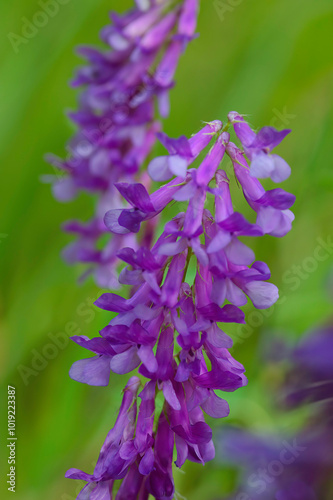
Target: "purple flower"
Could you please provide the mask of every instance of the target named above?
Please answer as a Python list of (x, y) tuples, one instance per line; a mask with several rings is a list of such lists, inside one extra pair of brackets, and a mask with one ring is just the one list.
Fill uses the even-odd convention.
[(185, 180), (187, 169), (207, 146), (210, 142), (215, 134), (221, 130), (223, 125), (220, 121), (216, 120), (207, 124), (202, 130), (189, 139), (183, 136), (177, 139), (171, 139), (164, 134), (159, 134), (159, 139), (168, 151), (169, 155), (156, 158), (149, 163), (148, 170), (149, 174), (154, 181), (164, 181), (168, 180), (175, 175)]
[(235, 112), (230, 112), (228, 118), (233, 125), (237, 136), (241, 142), (246, 154), (251, 161), (250, 171), (250, 175), (257, 178), (265, 178), (269, 177), (275, 182), (281, 182), (285, 180), (290, 176), (291, 170), (288, 164), (279, 156), (275, 154), (271, 154), (272, 150), (281, 143), (284, 138), (292, 131), (288, 129), (282, 131), (278, 131), (273, 127), (264, 127), (256, 134), (245, 121), (242, 116)]
[(291, 230), (294, 214), (288, 209), (295, 203), (295, 197), (279, 188), (266, 192), (258, 180), (251, 176), (249, 168), (241, 150), (239, 150), (233, 143), (228, 143), (227, 151), (232, 161), (236, 176), (243, 189), (244, 195), (251, 208), (257, 212), (257, 224), (265, 234), (269, 234), (278, 237), (283, 237)]
[[(119, 249), (116, 256), (126, 264), (120, 275), (120, 282), (131, 286), (131, 293), (125, 297), (112, 293), (105, 293), (96, 302), (97, 307), (115, 313), (108, 325), (100, 331), (101, 336), (90, 340), (86, 337), (73, 337), (75, 342), (93, 352), (96, 356), (75, 362), (69, 373), (73, 379), (93, 385), (108, 385), (110, 373), (124, 374), (136, 369), (147, 382), (139, 395), (141, 404), (131, 430), (110, 455), (121, 471), (111, 469), (112, 474), (97, 477), (84, 476), (89, 483), (105, 489), (122, 474), (123, 481), (116, 498), (148, 498), (149, 494), (161, 499), (171, 499), (175, 493), (172, 472), (173, 447), (175, 442), (177, 453), (176, 466), (182, 467), (186, 460), (204, 464), (214, 458), (215, 452), (211, 429), (205, 422), (205, 413), (214, 418), (223, 418), (229, 415), (229, 405), (216, 391), (232, 392), (246, 385), (245, 369), (229, 352), (233, 342), (225, 331), (229, 323), (245, 323), (245, 315), (240, 308), (250, 299), (257, 309), (269, 308), (278, 298), (278, 289), (269, 281), (271, 272), (264, 262), (256, 261), (253, 251), (241, 241), (242, 236), (261, 237), (267, 233), (277, 236), (285, 234), (294, 197), (281, 189), (266, 192), (257, 179), (251, 176), (242, 151), (230, 141), (230, 135), (219, 121), (209, 124), (191, 139), (169, 139), (166, 135), (159, 136), (170, 154), (152, 161), (149, 170), (155, 179), (164, 180), (176, 177), (149, 194), (148, 183), (117, 182), (115, 186), (124, 201), (123, 208), (113, 208), (106, 213), (105, 224), (118, 240), (139, 233), (172, 203), (180, 201), (187, 203), (185, 211), (168, 221), (155, 244)], [(221, 166), (226, 154), (231, 158), (236, 177), (241, 185), (246, 199), (257, 214), (257, 223), (248, 222), (244, 216), (233, 209), (230, 181)], [(197, 168), (186, 169), (214, 138), (214, 143)], [(160, 392), (165, 402), (155, 430), (156, 413), (155, 397)], [(216, 209), (212, 215), (205, 207), (210, 196)], [(144, 22), (152, 22), (153, 14), (148, 10)], [(187, 278), (192, 264), (192, 279)], [(190, 15), (187, 23), (193, 23)]]
[[(145, 173), (139, 174), (154, 145), (161, 126), (156, 118), (154, 108), (157, 101), (161, 117), (166, 117), (169, 113), (168, 93), (174, 84), (174, 78), (179, 58), (189, 41), (193, 38), (196, 27), (198, 6), (196, 0), (187, 0), (180, 4), (171, 6), (168, 1), (160, 2), (143, 0), (136, 2), (136, 8), (122, 15), (111, 14), (112, 23), (101, 30), (101, 37), (107, 48), (103, 51), (90, 47), (80, 47), (78, 53), (88, 60), (88, 65), (79, 69), (71, 85), (84, 87), (80, 97), (79, 110), (68, 114), (79, 130), (67, 146), (68, 154), (65, 160), (49, 155), (48, 159), (57, 175), (44, 177), (47, 182), (51, 182), (54, 195), (59, 201), (68, 202), (84, 191), (97, 196), (97, 205), (93, 217), (87, 223), (75, 222), (77, 230), (73, 230), (73, 223), (65, 225), (66, 230), (77, 235), (77, 239), (64, 250), (64, 258), (69, 264), (84, 263), (89, 267), (84, 277), (92, 273), (99, 287), (116, 288), (118, 272), (116, 254), (124, 246), (134, 247), (135, 243), (133, 236), (127, 240), (110, 234), (104, 224), (104, 216), (106, 212), (124, 209), (124, 204), (115, 186), (139, 182), (148, 187)], [(138, 223), (133, 215), (123, 214), (125, 227), (129, 226), (131, 231)]]
[(114, 480), (125, 477), (131, 461), (122, 458), (120, 452), (122, 448), (134, 434), (136, 414), (136, 394), (141, 381), (136, 377), (132, 377), (129, 381), (124, 390), (124, 394), (122, 404), (114, 427), (108, 434), (106, 439), (103, 445), (93, 474), (88, 474), (76, 469), (71, 469), (67, 471), (66, 476), (67, 478), (83, 480), (88, 482), (88, 483), (78, 497), (78, 499), (91, 498), (101, 498), (112, 499), (112, 488)]
[[(332, 417), (333, 374), (331, 358), (333, 335), (332, 325), (328, 325), (317, 329), (304, 337), (288, 354), (289, 367), (286, 374), (284, 388), (287, 407), (304, 406), (310, 403), (307, 421), (303, 418), (299, 428), (295, 434), (286, 434), (260, 435), (236, 428), (224, 429), (217, 438), (217, 454), (219, 458), (241, 467), (239, 489), (231, 498), (235, 500), (242, 496), (265, 500), (269, 498), (280, 500), (314, 500), (318, 499), (329, 500), (332, 481), (331, 471), (333, 466)], [(265, 488), (258, 487), (265, 477)]]

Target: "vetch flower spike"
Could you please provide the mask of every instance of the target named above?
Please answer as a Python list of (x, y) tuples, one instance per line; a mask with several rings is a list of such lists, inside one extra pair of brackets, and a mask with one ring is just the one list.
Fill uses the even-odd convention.
[[(229, 127), (231, 122), (244, 128), (235, 129), (243, 144), (251, 132), (240, 119), (236, 123), (233, 113), (224, 129), (220, 121), (210, 122), (197, 134), (189, 140), (185, 137), (171, 139), (164, 135), (160, 137), (170, 154), (152, 161), (148, 170), (154, 177), (164, 181), (175, 175), (168, 183), (159, 187), (151, 194), (144, 184), (116, 183), (117, 191), (131, 207), (107, 212), (105, 222), (110, 231), (117, 235), (143, 234), (146, 226), (162, 212), (167, 212), (169, 203), (187, 202), (186, 210), (167, 222), (159, 239), (149, 248), (142, 245), (137, 248), (125, 247), (116, 254), (126, 265), (121, 274), (121, 282), (130, 285), (131, 293), (125, 297), (106, 292), (96, 302), (97, 307), (115, 314), (97, 338), (73, 337), (75, 342), (93, 352), (95, 357), (75, 362), (70, 372), (72, 379), (92, 385), (107, 386), (111, 373), (124, 374), (138, 368), (143, 387), (138, 396), (142, 401), (137, 413), (137, 378), (132, 378), (127, 386), (117, 422), (103, 447), (96, 471), (91, 475), (71, 470), (67, 476), (85, 480), (89, 483), (78, 498), (92, 500), (96, 498), (112, 499), (114, 480), (123, 480), (115, 499), (147, 499), (149, 494), (159, 500), (173, 499), (175, 490), (172, 472), (173, 448), (177, 447), (175, 466), (182, 467), (187, 460), (202, 464), (213, 459), (215, 454), (211, 428), (205, 422), (205, 413), (214, 418), (226, 418), (229, 413), (229, 404), (214, 391), (231, 392), (247, 385), (244, 367), (233, 358), (229, 350), (234, 344), (226, 332), (229, 323), (245, 324), (245, 314), (240, 308), (250, 299), (256, 309), (266, 309), (278, 300), (278, 288), (270, 282), (270, 271), (266, 263), (255, 260), (254, 251), (241, 241), (242, 237), (262, 238), (266, 234), (282, 237), (291, 227), (292, 216), (289, 209), (295, 197), (279, 188), (266, 192), (259, 180), (252, 176), (245, 155), (254, 153), (247, 147), (243, 150), (230, 141)], [(228, 156), (246, 200), (257, 215), (256, 221), (249, 221), (240, 213), (234, 211), (232, 200), (232, 184), (224, 168)], [(205, 154), (198, 167), (187, 170), (199, 153)], [(158, 409), (155, 399), (159, 392), (164, 400), (163, 409)], [(208, 198), (212, 198), (213, 214), (205, 208)], [(188, 276), (191, 262), (195, 274), (194, 279)], [(276, 135), (275, 143), (285, 134)]]
[[(102, 288), (113, 289), (118, 287), (118, 265), (117, 252), (124, 247), (138, 247), (135, 235), (127, 235), (126, 229), (111, 236), (104, 223), (105, 212), (125, 209), (126, 205), (117, 190), (119, 184), (139, 183), (149, 188), (150, 183), (144, 168), (161, 128), (155, 108), (157, 102), (161, 118), (169, 115), (169, 92), (173, 85), (179, 58), (195, 34), (198, 9), (197, 0), (186, 0), (176, 3), (170, 0), (137, 0), (135, 8), (122, 15), (111, 14), (112, 23), (101, 30), (101, 37), (107, 48), (103, 50), (87, 47), (80, 47), (78, 53), (88, 60), (88, 65), (79, 69), (72, 85), (83, 88), (80, 98), (79, 110), (68, 115), (79, 129), (67, 146), (68, 154), (66, 159), (62, 160), (52, 155), (47, 155), (47, 161), (53, 165), (56, 175), (43, 177), (46, 182), (51, 182), (54, 197), (62, 202), (69, 202), (83, 191), (97, 199), (94, 215), (88, 222), (71, 221), (63, 226), (64, 230), (76, 236), (76, 240), (64, 249), (63, 256), (68, 264), (82, 263), (88, 267), (82, 278), (93, 273), (96, 283)], [(141, 239), (149, 246), (155, 228), (150, 226), (146, 237)], [(171, 176), (177, 169), (182, 173), (187, 171), (174, 164)], [(130, 228), (134, 228), (132, 216)]]

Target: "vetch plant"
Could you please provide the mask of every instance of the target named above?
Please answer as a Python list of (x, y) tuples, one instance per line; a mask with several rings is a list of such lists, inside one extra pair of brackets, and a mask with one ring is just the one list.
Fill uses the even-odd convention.
[[(124, 246), (136, 247), (136, 239), (131, 235), (109, 235), (102, 220), (107, 210), (123, 207), (123, 200), (114, 185), (118, 182), (133, 182), (139, 180), (148, 187), (150, 182), (143, 168), (162, 126), (156, 117), (155, 106), (157, 101), (160, 115), (165, 118), (169, 113), (168, 93), (174, 84), (174, 77), (178, 61), (188, 42), (194, 37), (198, 9), (197, 0), (137, 0), (135, 8), (121, 16), (111, 13), (112, 24), (104, 27), (101, 33), (102, 40), (108, 47), (105, 51), (89, 47), (80, 47), (78, 53), (89, 61), (89, 65), (80, 69), (71, 85), (75, 87), (83, 86), (78, 111), (69, 113), (71, 119), (78, 127), (78, 131), (68, 145), (69, 155), (64, 161), (50, 154), (47, 160), (63, 175), (47, 176), (46, 180), (51, 182), (54, 195), (59, 201), (68, 202), (84, 191), (97, 198), (95, 213), (89, 222), (69, 221), (64, 226), (65, 231), (76, 235), (77, 239), (65, 248), (63, 255), (68, 264), (83, 263), (88, 266), (86, 274), (93, 273), (97, 284), (103, 288), (111, 289), (117, 286), (117, 252)], [(155, 227), (149, 227), (143, 240), (149, 246)]]
[[(168, 182), (149, 194), (143, 183), (117, 182), (114, 187), (127, 203), (129, 207), (109, 209), (104, 218), (108, 230), (118, 238), (144, 234), (146, 226), (162, 212), (167, 215), (171, 203), (187, 203), (186, 209), (167, 222), (161, 235), (151, 246), (125, 247), (116, 254), (127, 265), (120, 274), (120, 283), (131, 286), (128, 298), (106, 292), (96, 302), (97, 307), (114, 313), (109, 324), (93, 339), (83, 336), (72, 337), (76, 343), (94, 353), (94, 357), (77, 361), (69, 372), (74, 380), (96, 386), (108, 386), (110, 373), (125, 374), (138, 369), (138, 376), (132, 376), (125, 388), (119, 415), (103, 446), (93, 474), (70, 468), (66, 477), (88, 481), (77, 499), (112, 499), (116, 489), (115, 481), (121, 481), (115, 500), (147, 499), (151, 495), (157, 499), (173, 499), (175, 492), (172, 469), (174, 452), (176, 447), (176, 467), (182, 467), (187, 460), (203, 464), (213, 459), (215, 454), (211, 428), (205, 423), (204, 413), (217, 419), (229, 415), (228, 403), (216, 391), (231, 392), (247, 384), (244, 367), (231, 356), (232, 341), (225, 331), (228, 323), (245, 323), (245, 316), (240, 308), (250, 299), (256, 309), (266, 309), (278, 300), (278, 289), (270, 281), (270, 272), (266, 263), (255, 260), (254, 252), (239, 239), (243, 236), (261, 237), (267, 234), (281, 238), (291, 230), (293, 218), (290, 208), (296, 198), (279, 187), (266, 192), (258, 178), (270, 177), (275, 183), (284, 180), (290, 175), (290, 166), (272, 151), (290, 131), (280, 131), (266, 126), (256, 134), (239, 113), (231, 112), (225, 126), (218, 120), (207, 123), (202, 130), (189, 139), (184, 136), (174, 140), (161, 133), (160, 139), (170, 154), (152, 160), (147, 169), (154, 181)], [(240, 213), (234, 211), (232, 200), (232, 183), (223, 167), (228, 159), (246, 200), (255, 213), (255, 220), (251, 223)], [(231, 142), (230, 132), (233, 127), (241, 146)], [(163, 409), (157, 410), (156, 397), (164, 399)], [(211, 199), (214, 209), (210, 211), (205, 207)], [(209, 144), (211, 149), (203, 154)]]

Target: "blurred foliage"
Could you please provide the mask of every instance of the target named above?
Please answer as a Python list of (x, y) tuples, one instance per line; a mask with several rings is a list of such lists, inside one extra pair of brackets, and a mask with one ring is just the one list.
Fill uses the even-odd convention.
[[(67, 83), (79, 61), (72, 51), (77, 44), (98, 43), (98, 30), (107, 23), (109, 9), (124, 10), (132, 4), (129, 0), (70, 0), (30, 39), (14, 52), (7, 34), (21, 35), (24, 18), (31, 20), (40, 7), (36, 0), (22, 0), (15, 2), (1, 2), (0, 11), (3, 37), (0, 49), (2, 113), (0, 142), (2, 177), (0, 243), (2, 288), (0, 293), (1, 327), (1, 380), (17, 387), (17, 500), (74, 500), (78, 484), (63, 478), (65, 470), (75, 466), (91, 471), (106, 433), (113, 424), (126, 377), (113, 376), (109, 388), (90, 388), (69, 380), (68, 369), (75, 360), (85, 355), (82, 349), (69, 343), (64, 349), (50, 349), (47, 366), (29, 375), (25, 385), (17, 368), (32, 367), (33, 358), (52, 342), (49, 336), (73, 328), (92, 337), (108, 320), (108, 314), (91, 306), (99, 292), (92, 281), (77, 285), (80, 270), (66, 267), (58, 254), (69, 239), (58, 227), (65, 219), (76, 217), (89, 218), (93, 202), (85, 195), (73, 203), (61, 205), (52, 198), (48, 187), (40, 183), (40, 176), (50, 173), (50, 167), (43, 162), (43, 155), (49, 151), (62, 155), (66, 141), (74, 131), (62, 110), (75, 107), (76, 96)], [(199, 23), (200, 37), (191, 44), (181, 62), (171, 100), (172, 112), (164, 129), (169, 135), (191, 134), (200, 128), (202, 120), (225, 119), (230, 109), (248, 114), (250, 122), (257, 127), (272, 124), (279, 128), (291, 127), (294, 131), (280, 148), (280, 152), (292, 166), (293, 174), (283, 187), (297, 195), (294, 230), (282, 240), (267, 237), (254, 243), (257, 258), (268, 263), (272, 271), (272, 280), (279, 285), (284, 300), (251, 328), (233, 350), (234, 356), (246, 365), (249, 386), (227, 396), (232, 415), (225, 421), (257, 429), (292, 426), (294, 417), (283, 419), (270, 412), (270, 394), (261, 389), (263, 378), (275, 384), (274, 370), (263, 371), (258, 354), (273, 330), (284, 335), (289, 343), (312, 325), (324, 321), (332, 309), (325, 289), (331, 275), (332, 253), (323, 261), (317, 261), (308, 272), (319, 239), (331, 237), (333, 171), (331, 164), (331, 145), (333, 133), (333, 105), (332, 100), (333, 62), (331, 50), (333, 26), (332, 0), (249, 0), (227, 10), (224, 20), (220, 19), (212, 0), (202, 1)], [(234, 474), (214, 462), (203, 467), (191, 463), (182, 471), (175, 471), (178, 492), (189, 500), (219, 499), (233, 487)], [(5, 387), (1, 397), (1, 433), (6, 435)], [(1, 498), (7, 498), (6, 483), (7, 466), (5, 462), (1, 477)], [(295, 280), (294, 265), (301, 266), (303, 277)], [(6, 451), (3, 443), (0, 452), (6, 463)], [(235, 338), (240, 335), (236, 328), (229, 330)], [(253, 309), (250, 305), (245, 308), (248, 317)]]

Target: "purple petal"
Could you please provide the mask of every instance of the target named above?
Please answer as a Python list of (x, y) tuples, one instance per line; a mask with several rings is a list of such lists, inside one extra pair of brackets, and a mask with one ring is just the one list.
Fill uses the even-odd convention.
[(206, 318), (212, 321), (219, 322), (224, 322), (245, 323), (245, 317), (243, 312), (238, 307), (231, 305), (227, 305), (221, 308), (216, 304), (212, 303), (204, 307), (198, 309), (199, 313), (203, 315)]
[(255, 259), (255, 255), (252, 249), (251, 249), (234, 237), (228, 245), (224, 249), (226, 255), (229, 261), (236, 265), (248, 265), (252, 264)]
[(292, 222), (294, 219), (294, 214), (289, 210), (282, 211), (275, 209), (271, 207), (261, 207), (258, 213), (257, 219), (257, 223), (263, 230), (265, 234), (269, 234), (276, 237), (283, 237), (291, 230), (292, 226)]
[(91, 493), (89, 500), (112, 500), (111, 494), (110, 491), (110, 484), (109, 480), (104, 482), (99, 482), (96, 487)]
[(226, 391), (228, 392), (232, 392), (239, 388), (243, 386), (243, 377), (228, 371), (223, 371), (216, 369), (198, 376), (194, 376), (195, 382), (200, 386), (206, 388)]
[(228, 279), (227, 280), (227, 286), (226, 299), (234, 305), (239, 307), (245, 305), (247, 302), (247, 298), (245, 294), (243, 292), (232, 280)]
[(162, 87), (167, 87), (172, 83), (177, 66), (179, 58), (183, 50), (183, 44), (181, 40), (174, 39), (169, 45), (156, 71), (155, 78), (156, 84)]
[(224, 277), (223, 279), (215, 279), (213, 284), (212, 287), (211, 296), (211, 300), (216, 304), (220, 306), (222, 306), (226, 299), (227, 289), (227, 281)]
[(97, 354), (101, 354), (111, 356), (115, 355), (115, 352), (107, 341), (103, 338), (99, 338), (99, 337), (91, 339), (87, 337), (83, 336), (74, 336), (70, 338), (79, 345)]
[(217, 132), (222, 129), (223, 125), (221, 121), (217, 120), (208, 123), (204, 128), (190, 138), (189, 141), (193, 157), (197, 157), (200, 154), (202, 150), (206, 148), (216, 133)]
[(77, 381), (83, 383), (94, 386), (106, 386), (109, 384), (110, 372), (110, 357), (106, 356), (97, 356), (92, 358), (84, 359), (80, 360), (74, 363), (71, 368), (69, 374), (72, 379)]
[(81, 470), (74, 468), (72, 468), (66, 471), (65, 477), (67, 478), (85, 481), (89, 481), (93, 478), (92, 477), (91, 475), (81, 471)]
[(157, 252), (161, 255), (173, 256), (177, 255), (181, 253), (188, 247), (188, 243), (186, 238), (182, 238), (177, 241), (172, 243), (166, 243), (162, 245), (161, 246)]
[(122, 353), (117, 355), (112, 358), (110, 363), (111, 369), (114, 373), (120, 374), (124, 374), (128, 373), (132, 371), (140, 365), (141, 361), (137, 353), (137, 348), (134, 346)]
[(181, 406), (175, 391), (172, 382), (169, 380), (167, 380), (163, 382), (163, 394), (166, 400), (174, 410), (179, 411), (181, 410)]
[(137, 233), (139, 232), (141, 223), (145, 219), (145, 215), (143, 212), (137, 211), (134, 209), (126, 209), (121, 211), (121, 213), (118, 220), (119, 225), (125, 228), (128, 232)]
[(178, 190), (172, 198), (176, 201), (186, 201), (190, 199), (195, 193), (197, 188), (196, 184), (193, 181), (188, 183), (182, 187)]
[(139, 473), (145, 476), (148, 475), (152, 471), (154, 464), (154, 454), (153, 449), (149, 448), (141, 460), (139, 466)]
[(156, 373), (158, 366), (154, 353), (151, 347), (142, 345), (138, 350), (138, 355), (141, 361), (145, 366), (150, 373)]
[(195, 32), (196, 28), (198, 11), (198, 0), (185, 0), (184, 4), (179, 21), (178, 32), (179, 34), (184, 36), (188, 39), (192, 38)]
[(163, 157), (158, 157), (153, 159), (150, 163), (148, 167), (148, 172), (152, 180), (158, 182), (163, 182), (169, 180), (172, 176), (169, 166), (169, 157), (165, 156), (161, 156)]
[(183, 157), (187, 158), (191, 158), (193, 156), (191, 150), (189, 142), (186, 136), (182, 136), (176, 139), (171, 138), (162, 132), (157, 134), (159, 140), (168, 151), (171, 156), (176, 154)]
[(91, 496), (96, 487), (96, 483), (89, 483), (83, 488), (77, 497), (77, 499), (75, 500), (91, 500)]
[(175, 441), (177, 454), (177, 458), (175, 462), (175, 465), (179, 468), (181, 468), (184, 464), (188, 456), (188, 446), (185, 440), (177, 434), (175, 436)]
[(214, 145), (197, 170), (196, 181), (199, 186), (208, 186), (224, 156), (225, 152), (225, 144), (230, 138), (229, 134), (224, 132), (218, 138)]
[(265, 309), (270, 307), (278, 300), (279, 296), (278, 288), (273, 284), (262, 281), (254, 281), (247, 283), (245, 287), (243, 288), (245, 292), (249, 297), (257, 309)]
[(202, 409), (210, 416), (214, 418), (224, 418), (228, 416), (230, 412), (229, 406), (227, 402), (223, 399), (218, 397), (212, 390), (209, 396), (201, 406)]
[(277, 183), (285, 181), (290, 175), (291, 173), (291, 169), (287, 162), (277, 155), (272, 155), (272, 156), (274, 163), (274, 169), (272, 173), (271, 178), (273, 181)]
[(231, 242), (231, 234), (227, 231), (221, 230), (217, 232), (216, 236), (212, 239), (207, 248), (207, 253), (209, 254), (218, 252)]
[(123, 197), (135, 208), (143, 212), (147, 213), (151, 212), (155, 212), (155, 209), (151, 202), (149, 195), (145, 187), (141, 184), (137, 183), (133, 184), (123, 183), (114, 184), (118, 190)]
[(274, 159), (270, 156), (262, 152), (258, 152), (253, 158), (250, 168), (250, 176), (257, 178), (269, 178), (274, 170)]
[(288, 209), (294, 204), (296, 197), (280, 188), (278, 188), (266, 192), (260, 199), (256, 200), (256, 204), (257, 203), (263, 206), (270, 206), (277, 209), (284, 210)]
[(207, 331), (207, 335), (208, 335), (207, 339), (209, 343), (216, 347), (221, 348), (226, 348), (228, 349), (232, 347), (233, 343), (232, 339), (226, 334), (215, 324), (213, 324)]
[(177, 176), (183, 179), (185, 179), (188, 165), (188, 161), (185, 159), (177, 155), (172, 155), (174, 156), (170, 156), (168, 162), (169, 168), (172, 174)]
[(266, 126), (259, 130), (254, 143), (250, 145), (261, 149), (267, 148), (271, 151), (282, 142), (282, 140), (292, 131), (289, 129), (285, 129), (281, 131), (276, 130), (274, 127)]
[(242, 235), (255, 236), (262, 236), (262, 230), (257, 226), (248, 222), (242, 214), (235, 212), (230, 216), (222, 221), (218, 223), (219, 227), (231, 233), (238, 233)]
[(130, 305), (129, 305), (127, 300), (115, 294), (111, 293), (104, 293), (93, 303), (101, 309), (118, 313), (122, 312), (126, 312), (132, 309)]
[(118, 221), (120, 216), (123, 211), (122, 209), (112, 209), (114, 210), (110, 210), (105, 214), (104, 219), (105, 226), (113, 233), (122, 235), (123, 234), (128, 234), (130, 231), (126, 228), (125, 227), (120, 225)]

